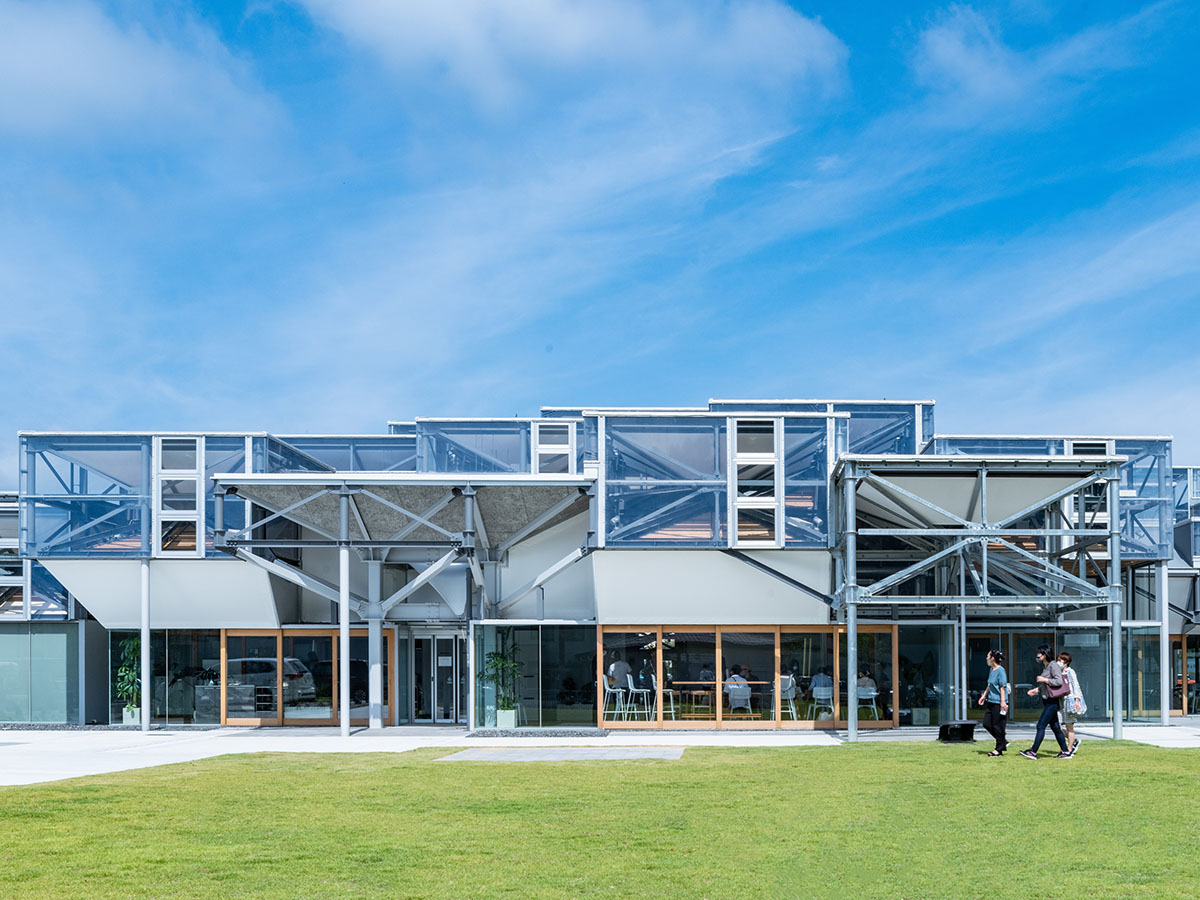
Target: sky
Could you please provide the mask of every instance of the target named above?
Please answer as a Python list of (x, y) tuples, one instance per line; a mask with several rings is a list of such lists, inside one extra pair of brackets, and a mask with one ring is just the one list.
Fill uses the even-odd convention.
[(704, 405), (709, 398), (935, 399), (939, 432), (1174, 434), (1176, 464), (1200, 464), (1200, 54), (1200, 6), (1186, 2), (790, 3), (779, 0), (440, 0), (245, 0), (241, 2), (0, 0), (0, 324), (6, 363), (0, 401), (0, 486), (15, 487), (17, 430), (240, 430), (367, 434), (418, 415), (536, 415), (539, 405)]

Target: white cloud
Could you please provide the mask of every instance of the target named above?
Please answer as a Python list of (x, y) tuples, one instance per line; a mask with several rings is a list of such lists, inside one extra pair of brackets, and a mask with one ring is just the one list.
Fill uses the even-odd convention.
[(227, 136), (260, 133), (277, 122), (278, 114), (272, 102), (256, 89), (244, 69), (208, 31), (192, 23), (155, 30), (143, 23), (122, 25), (85, 2), (27, 2), (0, 0), (0, 131), (22, 139), (39, 138), (85, 143), (98, 134), (134, 145), (167, 138), (224, 140)]

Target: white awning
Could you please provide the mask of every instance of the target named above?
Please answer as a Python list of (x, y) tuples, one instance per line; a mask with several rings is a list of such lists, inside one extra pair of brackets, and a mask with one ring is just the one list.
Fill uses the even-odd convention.
[[(720, 550), (600, 550), (591, 554), (595, 585), (597, 618), (601, 624), (754, 625), (799, 624), (829, 624), (829, 606), (806, 593)], [(830, 592), (832, 574), (831, 553), (823, 550), (749, 551), (745, 552), (763, 564), (822, 593)]]
[[(150, 561), (150, 623), (152, 628), (278, 628), (280, 623), (268, 573), (248, 563), (227, 559), (158, 559)], [(107, 628), (139, 628), (141, 611), (140, 564), (137, 559), (40, 559), (41, 563)]]

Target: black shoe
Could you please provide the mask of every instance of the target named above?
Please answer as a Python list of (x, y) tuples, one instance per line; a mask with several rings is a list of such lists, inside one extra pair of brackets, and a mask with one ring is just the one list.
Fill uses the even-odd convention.
[(1036, 760), (1038, 758), (1036, 753), (1031, 750), (1028, 749), (1019, 751), (1019, 755), (1020, 755), (1028, 759)]
[(1069, 759), (1073, 757), (1073, 753), (1069, 751), (1060, 751), (1055, 758), (1058, 759)]
[(1072, 755), (1076, 752), (1080, 744), (1080, 740), (1077, 738), (1075, 738), (1072, 744), (1070, 751)]

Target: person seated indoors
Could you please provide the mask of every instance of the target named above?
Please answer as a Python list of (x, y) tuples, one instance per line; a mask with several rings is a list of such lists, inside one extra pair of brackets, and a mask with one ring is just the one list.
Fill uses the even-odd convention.
[(858, 688), (863, 688), (873, 690), (877, 690), (877, 686), (875, 681), (871, 676), (868, 668), (864, 667), (860, 671), (858, 679), (856, 684)]
[(705, 663), (701, 668), (699, 675), (699, 680), (702, 682), (710, 682), (715, 681), (715, 671), (714, 666), (710, 663)]
[(809, 692), (811, 697), (813, 691), (817, 689), (833, 689), (832, 668), (826, 665), (813, 677), (810, 685)]
[(736, 685), (747, 685), (747, 679), (743, 677), (741, 665), (736, 664), (731, 667), (730, 674), (726, 681), (725, 689), (727, 692)]

